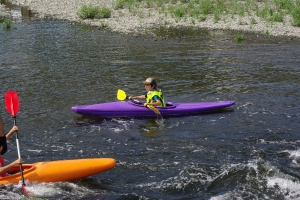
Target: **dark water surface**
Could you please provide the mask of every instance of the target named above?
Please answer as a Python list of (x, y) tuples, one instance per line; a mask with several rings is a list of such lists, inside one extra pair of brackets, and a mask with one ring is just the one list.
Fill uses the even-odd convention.
[[(129, 37), (71, 25), (65, 22), (28, 20), (14, 25), (10, 31), (0, 29), (0, 70), (1, 94), (13, 89), (18, 91), (21, 108), (17, 116), (22, 157), (26, 163), (49, 160), (101, 157), (111, 157), (117, 159), (117, 167), (106, 172), (73, 182), (55, 183), (27, 183), (27, 190), (38, 198), (51, 199), (221, 199), (300, 199), (300, 192), (299, 107), (300, 91), (300, 42), (296, 40), (265, 38), (258, 38), (254, 35), (246, 35), (244, 42), (236, 43), (232, 33), (199, 31), (187, 35), (182, 31), (173, 30), (167, 40)], [(118, 88), (124, 89), (128, 94), (144, 94), (144, 88), (141, 81), (149, 76), (156, 77), (167, 101), (203, 101), (234, 100), (237, 104), (225, 111), (196, 115), (161, 119), (111, 118), (81, 116), (71, 112), (73, 105), (117, 101), (116, 94)], [(0, 186), (0, 199), (22, 199), (19, 185)], [(9, 152), (3, 156), (7, 164), (17, 158), (16, 144), (13, 137), (9, 143)], [(13, 122), (3, 103), (0, 110), (7, 132), (11, 127)]]

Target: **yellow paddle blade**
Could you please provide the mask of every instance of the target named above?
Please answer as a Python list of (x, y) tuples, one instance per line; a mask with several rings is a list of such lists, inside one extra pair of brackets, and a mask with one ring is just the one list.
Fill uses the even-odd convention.
[(126, 93), (124, 93), (126, 92), (120, 89), (118, 89), (117, 94), (117, 99), (122, 101), (126, 99), (127, 97)]
[(160, 110), (159, 112), (155, 107), (151, 105), (148, 105), (146, 106), (157, 114), (160, 114)]

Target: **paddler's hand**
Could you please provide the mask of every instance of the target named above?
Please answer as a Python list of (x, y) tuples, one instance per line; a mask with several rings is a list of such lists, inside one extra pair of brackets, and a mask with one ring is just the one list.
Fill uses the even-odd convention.
[(147, 107), (148, 105), (152, 105), (148, 103), (144, 103), (144, 106)]
[(12, 134), (18, 131), (18, 127), (17, 126), (13, 126), (13, 127), (6, 136), (6, 140), (8, 140), (11, 136)]
[(7, 137), (7, 141), (8, 139), (11, 135), (17, 131), (18, 131), (18, 127), (17, 126), (13, 126), (11, 130), (9, 132), (6, 137)]
[(10, 131), (10, 132), (14, 132), (13, 133), (17, 131), (18, 131), (18, 127), (17, 126), (13, 126), (11, 130)]
[(20, 158), (16, 160), (12, 163), (15, 165), (17, 165), (23, 163), (23, 160)]

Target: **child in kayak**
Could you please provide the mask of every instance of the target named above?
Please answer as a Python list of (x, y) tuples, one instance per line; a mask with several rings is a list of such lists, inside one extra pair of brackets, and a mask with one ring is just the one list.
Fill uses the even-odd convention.
[(163, 97), (163, 95), (160, 89), (157, 88), (157, 84), (155, 79), (151, 77), (148, 78), (142, 82), (145, 86), (147, 93), (148, 94), (136, 96), (130, 96), (129, 99), (146, 99), (146, 101), (144, 104), (144, 106), (150, 105), (155, 106), (165, 107), (166, 106), (165, 101)]
[[(7, 144), (6, 140), (8, 140), (10, 136), (18, 130), (18, 127), (16, 126), (13, 127), (5, 137), (4, 132), (4, 131), (2, 119), (0, 116), (0, 154), (3, 155), (7, 150)], [(12, 167), (21, 163), (22, 163), (22, 160), (20, 159), (18, 159), (6, 166), (4, 166), (4, 161), (1, 155), (0, 158), (0, 177), (2, 177), (6, 176), (6, 172), (10, 170)]]

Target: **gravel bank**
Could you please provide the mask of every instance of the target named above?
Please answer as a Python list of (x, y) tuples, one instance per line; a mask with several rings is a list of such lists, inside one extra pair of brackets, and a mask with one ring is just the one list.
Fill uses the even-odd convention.
[[(274, 36), (279, 36), (300, 37), (300, 28), (292, 26), (291, 23), (290, 16), (286, 16), (283, 23), (278, 23), (278, 22), (271, 24), (255, 16), (251, 17), (247, 16), (245, 17), (241, 17), (237, 15), (233, 17), (231, 16), (226, 17), (226, 21), (221, 19), (218, 23), (215, 23), (212, 16), (201, 23), (197, 20), (192, 24), (192, 19), (188, 18), (186, 20), (182, 19), (177, 21), (173, 18), (167, 17), (163, 14), (158, 13), (158, 11), (152, 8), (148, 9), (144, 9), (138, 14), (135, 15), (131, 12), (125, 9), (117, 10), (113, 9), (114, 4), (114, 0), (8, 0), (12, 3), (21, 6), (26, 6), (35, 13), (36, 13), (38, 18), (50, 18), (66, 20), (88, 24), (93, 26), (106, 27), (115, 32), (127, 34), (142, 34), (149, 31), (149, 28), (158, 26), (171, 27), (190, 27), (226, 30), (248, 31), (263, 34), (269, 33), (267, 34)], [(111, 8), (112, 12), (111, 18), (105, 19), (93, 20), (89, 19), (83, 20), (78, 17), (76, 13), (82, 5), (87, 5), (87, 4), (103, 6)], [(255, 18), (256, 23), (251, 26), (251, 18)]]
[(10, 14), (9, 10), (6, 9), (4, 5), (0, 4), (0, 20), (3, 19), (7, 18), (11, 18), (11, 14)]

